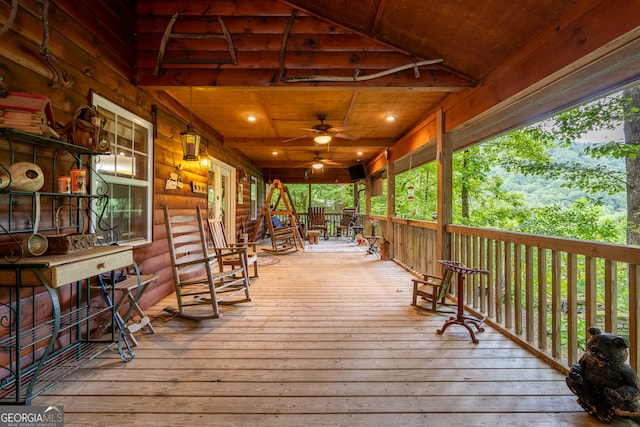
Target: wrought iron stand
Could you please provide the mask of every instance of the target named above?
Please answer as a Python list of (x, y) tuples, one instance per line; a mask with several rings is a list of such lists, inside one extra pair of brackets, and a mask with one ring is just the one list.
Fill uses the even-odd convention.
[(455, 261), (438, 260), (444, 267), (457, 273), (457, 311), (456, 315), (449, 318), (445, 323), (442, 328), (437, 330), (437, 334), (443, 334), (448, 327), (453, 324), (460, 325), (466, 328), (469, 332), (473, 343), (478, 343), (479, 341), (475, 336), (474, 332), (470, 325), (474, 325), (478, 332), (482, 332), (485, 330), (482, 326), (487, 317), (478, 318), (464, 314), (464, 276), (470, 274), (484, 274), (488, 275), (490, 271), (467, 267), (463, 264)]

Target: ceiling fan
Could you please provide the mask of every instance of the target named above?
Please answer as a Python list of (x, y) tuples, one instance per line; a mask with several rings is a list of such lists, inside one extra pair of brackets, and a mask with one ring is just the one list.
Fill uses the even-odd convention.
[(342, 127), (336, 128), (329, 124), (323, 123), (326, 119), (326, 115), (322, 114), (318, 114), (318, 119), (320, 123), (315, 125), (311, 128), (300, 128), (303, 130), (310, 132), (310, 134), (292, 138), (282, 142), (286, 142), (302, 138), (313, 137), (316, 144), (326, 144), (330, 142), (333, 137), (351, 140), (355, 140), (359, 139), (359, 136), (344, 133), (345, 130), (351, 129), (351, 127)]
[(335, 165), (340, 166), (341, 164), (337, 162), (334, 162), (330, 160), (321, 158), (319, 155), (319, 152), (315, 151), (315, 156), (312, 160), (312, 161), (299, 166), (297, 167), (307, 167), (309, 166), (317, 170), (321, 169), (326, 165)]

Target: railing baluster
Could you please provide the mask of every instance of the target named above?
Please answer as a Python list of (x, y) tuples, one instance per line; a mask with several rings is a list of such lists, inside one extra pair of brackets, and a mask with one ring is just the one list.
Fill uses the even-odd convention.
[[(469, 279), (465, 281), (467, 284), (468, 292), (467, 303), (471, 305), (472, 307), (477, 308), (479, 307), (479, 287), (477, 281), (477, 275), (472, 275)], [(468, 265), (473, 266), (479, 265), (479, 251), (480, 237), (476, 236), (472, 236), (472, 254), (471, 259)]]
[(597, 314), (597, 269), (596, 258), (587, 255), (585, 258), (585, 323), (587, 327), (598, 325)]
[(522, 285), (522, 266), (521, 245), (517, 243), (514, 247), (514, 254), (513, 258), (514, 266), (514, 303), (515, 331), (517, 335), (522, 335), (523, 329)]
[(557, 358), (562, 358), (562, 291), (562, 282), (561, 278), (562, 274), (562, 263), (560, 251), (552, 250), (552, 258), (551, 265), (552, 270), (551, 274), (552, 286), (552, 301), (551, 305), (552, 313), (552, 357)]
[(538, 247), (537, 255), (538, 257), (538, 302), (537, 306), (538, 328), (538, 347), (542, 350), (546, 350), (548, 341), (547, 336), (547, 315), (548, 311), (547, 298), (547, 251), (543, 248)]
[(629, 360), (632, 367), (637, 370), (640, 365), (640, 353), (638, 350), (638, 343), (640, 343), (640, 331), (638, 317), (640, 314), (639, 310), (640, 306), (640, 292), (638, 292), (638, 286), (640, 283), (640, 271), (635, 264), (630, 264), (628, 270), (629, 292), (629, 339), (632, 344), (630, 350), (630, 356)]
[(504, 249), (504, 291), (505, 317), (505, 327), (510, 330), (513, 326), (513, 246), (511, 242), (505, 242)]
[(486, 314), (491, 318), (495, 317), (495, 288), (494, 283), (496, 274), (494, 264), (493, 247), (496, 241), (487, 239), (486, 244), (486, 263), (484, 268), (490, 272), (488, 275), (480, 275), (483, 286), (482, 286), (487, 292), (486, 300), (487, 306)]
[[(487, 313), (487, 306), (486, 302), (487, 300), (486, 277), (479, 277), (482, 275), (473, 275), (474, 282), (476, 282), (477, 286), (477, 296), (479, 300), (479, 304), (475, 307), (479, 307), (480, 313)], [(488, 242), (486, 238), (479, 238), (479, 256), (478, 265), (480, 269), (486, 270), (487, 262), (488, 252), (486, 247)]]
[(569, 364), (573, 364), (577, 361), (578, 353), (577, 338), (578, 334), (577, 327), (577, 256), (574, 252), (567, 254), (567, 327), (568, 347), (567, 351)]
[(616, 294), (614, 291), (614, 266), (612, 260), (605, 260), (605, 300), (604, 304), (605, 308), (605, 330), (608, 331), (614, 332), (616, 325), (615, 319), (617, 300), (614, 298)]
[(495, 318), (498, 323), (503, 323), (505, 320), (503, 313), (504, 307), (504, 286), (503, 288), (504, 280), (504, 260), (503, 243), (499, 241), (495, 241), (495, 267), (493, 277), (495, 292)]
[(535, 338), (535, 328), (534, 324), (535, 320), (535, 303), (534, 280), (533, 281), (534, 274), (533, 267), (534, 269), (533, 260), (533, 247), (528, 244), (525, 248), (525, 328), (526, 338), (528, 342), (533, 342)]

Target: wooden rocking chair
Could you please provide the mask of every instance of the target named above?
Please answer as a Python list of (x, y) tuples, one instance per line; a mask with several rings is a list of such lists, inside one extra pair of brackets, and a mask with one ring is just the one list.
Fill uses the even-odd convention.
[(342, 216), (340, 223), (336, 227), (336, 233), (339, 238), (344, 230), (344, 235), (348, 237), (352, 229), (351, 227), (355, 224), (356, 217), (355, 208), (344, 208)]
[(314, 206), (308, 207), (308, 225), (307, 230), (321, 231), (323, 234), (325, 240), (329, 240), (328, 233), (327, 221), (325, 217), (324, 207)]
[[(163, 309), (171, 314), (194, 320), (217, 318), (222, 316), (218, 304), (230, 304), (251, 301), (249, 290), (250, 281), (246, 263), (246, 248), (219, 248), (220, 250), (209, 253), (206, 234), (199, 205), (195, 215), (181, 215), (171, 216), (165, 205), (164, 213), (168, 243), (172, 266), (178, 308), (168, 307)], [(239, 261), (239, 267), (228, 270), (223, 269), (225, 257), (233, 257)], [(194, 310), (192, 306), (208, 306), (212, 310)], [(243, 293), (245, 298), (231, 301), (226, 300)]]
[(454, 277), (453, 271), (445, 269), (443, 277), (426, 274), (423, 275), (423, 279), (413, 279), (413, 294), (412, 305), (418, 307), (422, 307), (417, 304), (417, 300), (418, 296), (427, 301), (431, 302), (431, 310), (436, 311), (438, 304), (445, 305), (445, 301)]
[[(248, 267), (253, 264), (254, 274), (252, 277), (258, 277), (258, 267), (257, 242), (250, 242), (228, 243), (227, 240), (222, 221), (218, 219), (208, 219), (209, 231), (214, 251), (221, 252), (220, 256), (224, 255), (228, 248), (234, 248), (233, 251), (237, 248), (245, 248), (245, 263)], [(238, 256), (225, 256), (223, 259), (223, 265), (229, 265), (233, 268), (241, 265)]]
[(288, 223), (283, 222), (275, 215), (269, 214), (269, 220), (267, 223), (270, 237), (272, 244), (272, 249), (263, 249), (277, 253), (287, 253), (293, 251), (298, 251), (298, 246), (295, 228)]

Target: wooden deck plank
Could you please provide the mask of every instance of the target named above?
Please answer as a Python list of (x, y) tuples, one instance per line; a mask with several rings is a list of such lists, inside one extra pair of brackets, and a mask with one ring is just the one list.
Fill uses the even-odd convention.
[(451, 314), (430, 312), (411, 307), (411, 275), (397, 265), (357, 253), (306, 253), (301, 251), (279, 256), (280, 263), (263, 266), (251, 289), (253, 302), (223, 307), (223, 318), (198, 322), (172, 318), (162, 312), (163, 307), (176, 304), (173, 295), (148, 310), (157, 334), (139, 334), (135, 359), (124, 365), (115, 353), (108, 352), (78, 370), (32, 402), (36, 405), (64, 405), (66, 426), (104, 425), (175, 426), (302, 426), (347, 425), (351, 426), (486, 425), (521, 425), (586, 426), (599, 424), (580, 409), (565, 383), (563, 375), (491, 328), (477, 335), (481, 343), (472, 344), (465, 328), (450, 327), (443, 336), (434, 333)]
[(488, 388), (493, 389), (493, 393), (500, 396), (521, 395), (557, 395), (562, 396), (566, 395), (566, 385), (560, 381), (503, 382), (495, 381), (449, 383), (446, 387), (442, 387), (442, 382), (430, 381), (402, 382), (384, 382), (373, 388), (370, 382), (323, 382), (312, 388), (307, 383), (253, 382), (218, 382), (214, 384), (209, 381), (195, 381), (172, 383), (165, 381), (149, 381), (141, 383), (130, 381), (122, 381), (109, 384), (108, 388), (96, 389), (96, 385), (89, 381), (64, 381), (56, 385), (57, 393), (61, 395), (72, 393), (100, 396), (120, 395), (127, 396), (154, 394), (158, 396), (168, 395), (191, 396), (196, 397), (208, 395), (215, 389), (215, 396), (254, 396), (258, 397), (275, 396), (289, 397), (312, 396), (421, 396), (433, 395), (452, 396), (482, 396)]

